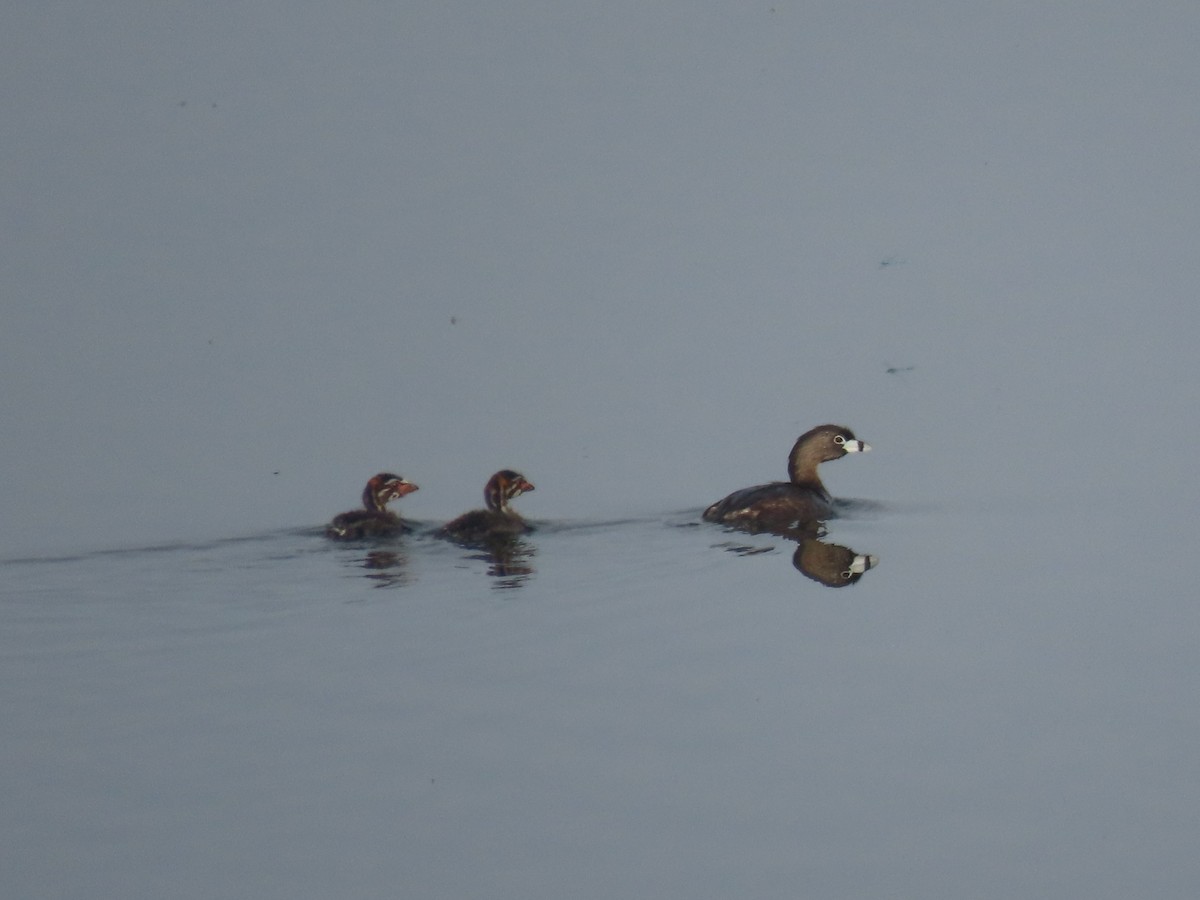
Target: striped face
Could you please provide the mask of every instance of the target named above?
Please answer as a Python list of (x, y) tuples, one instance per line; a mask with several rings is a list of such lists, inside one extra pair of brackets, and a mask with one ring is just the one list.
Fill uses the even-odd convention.
[(534, 490), (535, 486), (521, 474), (512, 470), (501, 470), (493, 475), (486, 485), (484, 493), (487, 508), (497, 512), (508, 512), (508, 502), (525, 492)]
[(364, 491), (363, 498), (364, 507), (371, 510), (382, 511), (391, 500), (398, 499), (419, 489), (418, 486), (397, 475), (389, 473), (380, 473), (370, 479)]

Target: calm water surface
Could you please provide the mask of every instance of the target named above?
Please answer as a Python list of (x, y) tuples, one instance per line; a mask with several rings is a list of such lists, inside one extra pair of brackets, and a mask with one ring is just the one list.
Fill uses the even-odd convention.
[(1024, 509), (959, 510), (864, 506), (832, 524), (827, 539), (881, 557), (853, 586), (832, 590), (797, 572), (790, 542), (694, 524), (698, 510), (628, 521), (552, 524), (531, 537), (517, 558), (496, 562), (418, 535), (384, 547), (332, 546), (314, 531), (287, 531), (213, 543), (4, 562), (2, 620), (6, 881), (14, 897), (834, 897), (1191, 896), (1200, 872), (1193, 850), (1198, 833), (1196, 616), (1186, 571), (1159, 537), (1106, 527), (1084, 507), (1033, 520)]
[[(1188, 898), (1200, 897), (1200, 635), (1194, 579), (1199, 383), (1196, 374), (1200, 7), (1195, 4), (988, 4), (468, 3), (217, 5), (10, 3), (5, 28), (0, 444), (0, 899), (595, 898)], [(781, 476), (794, 437), (828, 420), (851, 426), (876, 452), (822, 472), (833, 495), (869, 498), (833, 524), (827, 539), (881, 560), (853, 586), (832, 589), (796, 570), (794, 545), (699, 524), (699, 508), (735, 489)], [(549, 523), (509, 559), (485, 559), (418, 535), (390, 547), (331, 546), (314, 526), (353, 504), (371, 472), (398, 471), (423, 487), (402, 502), (406, 516), (439, 523), (478, 503), (485, 477), (504, 464), (539, 485), (520, 510)], [(811, 573), (829, 551), (806, 545), (800, 559)]]

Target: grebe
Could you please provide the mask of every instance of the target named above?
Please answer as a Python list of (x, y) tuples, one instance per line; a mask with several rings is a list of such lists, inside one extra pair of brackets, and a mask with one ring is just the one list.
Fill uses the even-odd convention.
[(484, 490), (486, 509), (470, 511), (448, 523), (440, 529), (437, 535), (464, 543), (478, 543), (503, 538), (508, 538), (533, 530), (520, 516), (509, 508), (508, 503), (516, 497), (535, 488), (522, 474), (512, 470), (501, 470), (490, 478)]
[(338, 514), (326, 528), (327, 536), (334, 539), (347, 540), (393, 536), (410, 530), (397, 515), (386, 510), (387, 503), (418, 490), (418, 486), (397, 475), (385, 472), (373, 476), (368, 482), (362, 493), (363, 508)]
[(819, 478), (817, 468), (820, 463), (840, 458), (848, 454), (869, 451), (871, 446), (856, 438), (851, 429), (829, 424), (816, 427), (800, 436), (792, 447), (788, 463), (790, 482), (778, 482), (746, 488), (735, 492), (708, 507), (701, 516), (707, 521), (767, 530), (794, 527), (797, 523), (810, 522), (827, 518), (833, 514), (832, 499)]

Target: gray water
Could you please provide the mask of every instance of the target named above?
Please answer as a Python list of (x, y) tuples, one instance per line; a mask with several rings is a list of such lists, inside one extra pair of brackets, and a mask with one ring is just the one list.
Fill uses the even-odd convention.
[[(1195, 897), (1200, 886), (1200, 785), (1195, 548), (1200, 257), (1198, 7), (1115, 3), (642, 3), (164, 4), (66, 2), (13, 7), (3, 27), (0, 182), (0, 894), (6, 897), (981, 897)], [(792, 543), (699, 523), (699, 510), (732, 490), (779, 478), (795, 436), (825, 421), (850, 426), (874, 451), (822, 467), (828, 488), (847, 503), (822, 540), (880, 559), (855, 584), (833, 589), (797, 570)], [(516, 467), (538, 485), (516, 505), (540, 526), (509, 560), (489, 559), (430, 538), (433, 528), (477, 504), (489, 473)], [(381, 470), (421, 485), (398, 506), (423, 529), (390, 546), (331, 545), (320, 531)]]
[(558, 897), (832, 897), (1191, 896), (1197, 877), (1197, 610), (1183, 551), (1143, 528), (1111, 533), (1074, 527), (1089, 511), (1040, 516), (1034, 530), (1022, 510), (876, 509), (834, 521), (827, 538), (882, 557), (856, 584), (835, 590), (802, 576), (792, 565), (791, 544), (776, 537), (735, 535), (681, 513), (624, 522), (549, 524), (527, 539), (523, 564), (502, 572), (476, 554), (417, 535), (388, 548), (333, 545), (314, 532), (286, 531), (224, 541), (4, 563), (5, 879), (9, 896), (70, 897)]

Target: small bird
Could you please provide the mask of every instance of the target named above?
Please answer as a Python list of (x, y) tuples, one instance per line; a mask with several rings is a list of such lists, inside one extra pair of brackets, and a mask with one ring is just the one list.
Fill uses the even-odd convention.
[(735, 492), (708, 507), (701, 516), (705, 520), (753, 530), (793, 529), (798, 523), (812, 522), (830, 517), (833, 513), (832, 499), (818, 476), (817, 469), (820, 463), (840, 458), (848, 454), (870, 451), (870, 445), (856, 438), (851, 429), (831, 424), (815, 427), (799, 437), (790, 452), (788, 466), (790, 480), (746, 488)]
[(479, 509), (468, 512), (448, 523), (439, 530), (438, 536), (464, 543), (482, 543), (498, 539), (509, 538), (531, 531), (532, 527), (508, 506), (509, 502), (522, 493), (535, 490), (535, 486), (518, 472), (506, 469), (495, 473), (486, 484), (484, 491), (486, 509)]
[(373, 476), (367, 483), (362, 495), (363, 508), (338, 514), (327, 526), (326, 535), (332, 539), (347, 540), (393, 536), (411, 530), (398, 516), (385, 508), (388, 503), (418, 490), (418, 486), (397, 475), (385, 472)]

